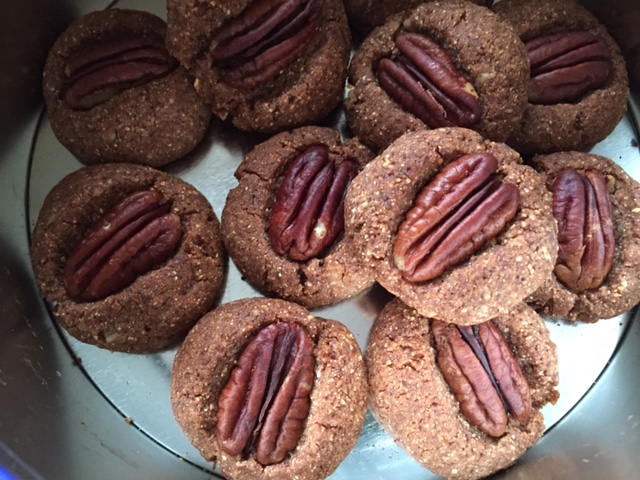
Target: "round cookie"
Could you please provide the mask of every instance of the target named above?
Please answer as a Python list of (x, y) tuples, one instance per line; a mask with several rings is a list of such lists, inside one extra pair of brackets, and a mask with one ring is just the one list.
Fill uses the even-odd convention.
[(460, 404), (447, 383), (436, 361), (436, 352), (430, 319), (422, 316), (396, 298), (384, 308), (374, 323), (365, 357), (367, 366), (371, 409), (376, 417), (385, 428), (407, 452), (423, 466), (436, 474), (450, 479), (476, 479), (485, 477), (514, 463), (524, 452), (541, 438), (545, 430), (544, 419), (540, 411), (544, 404), (557, 401), (558, 367), (556, 346), (550, 339), (548, 330), (542, 319), (530, 308), (523, 304), (516, 306), (508, 313), (493, 320), (508, 342), (529, 384), (531, 395), (531, 417), (525, 426), (510, 416), (504, 436), (492, 438), (470, 424), (460, 410)]
[[(446, 120), (456, 120), (452, 125), (432, 125), (407, 111), (382, 88), (376, 72), (381, 61), (387, 58), (397, 58), (398, 52), (396, 40), (400, 34), (408, 33), (421, 34), (435, 40), (452, 59), (456, 67), (476, 93), (480, 108), (480, 116), (466, 126), (495, 141), (505, 141), (518, 126), (526, 106), (529, 63), (525, 48), (513, 29), (488, 9), (463, 0), (446, 0), (426, 3), (414, 9), (394, 15), (367, 37), (355, 55), (349, 69), (349, 80), (353, 86), (344, 105), (349, 125), (362, 142), (375, 149), (384, 149), (394, 140), (406, 132), (437, 126), (463, 126), (449, 112)], [(447, 88), (453, 82), (447, 79)]]
[[(205, 197), (184, 181), (152, 168), (127, 164), (105, 164), (83, 168), (65, 177), (46, 197), (33, 232), (31, 250), (33, 266), (42, 296), (52, 305), (54, 316), (71, 335), (84, 342), (111, 350), (135, 353), (147, 353), (161, 350), (180, 341), (192, 326), (218, 299), (224, 284), (226, 261), (216, 216)], [(73, 299), (65, 286), (65, 268), (67, 260), (91, 227), (109, 210), (132, 193), (149, 190), (159, 193), (162, 204), (170, 204), (171, 212), (179, 216), (183, 235), (174, 254), (148, 272), (137, 276), (134, 282), (117, 292), (98, 300), (86, 301)]]
[[(230, 119), (235, 126), (243, 130), (273, 133), (316, 122), (329, 114), (342, 101), (351, 47), (351, 37), (343, 5), (340, 0), (313, 0), (309, 2), (297, 2), (294, 12), (299, 18), (286, 20), (290, 26), (287, 35), (302, 35), (288, 40), (291, 45), (283, 47), (286, 53), (299, 46), (292, 63), (284, 55), (280, 43), (273, 46), (274, 53), (262, 55), (255, 60), (255, 65), (263, 72), (271, 71), (272, 75), (259, 81), (235, 81), (233, 72), (237, 67), (232, 62), (236, 56), (235, 39), (230, 42), (230, 66), (217, 47), (226, 47), (227, 41), (217, 39), (226, 28), (240, 21), (249, 25), (237, 25), (238, 31), (249, 30), (246, 38), (254, 40), (253, 32), (259, 32), (266, 29), (247, 19), (257, 9), (265, 9), (262, 22), (269, 23), (265, 18), (270, 16), (265, 0), (250, 0), (201, 3), (195, 9), (191, 3), (176, 0), (169, 0), (167, 45), (170, 51), (196, 78), (196, 89), (221, 119)], [(270, 35), (276, 37), (277, 31), (266, 36), (265, 42), (269, 45)], [(278, 7), (282, 2), (277, 2), (272, 8)]]
[[(589, 32), (597, 37), (609, 53), (611, 70), (604, 84), (575, 100), (548, 104), (528, 103), (522, 122), (507, 143), (524, 155), (542, 154), (560, 151), (588, 150), (610, 134), (625, 114), (627, 108), (628, 80), (625, 63), (618, 46), (598, 20), (583, 7), (573, 0), (543, 0), (532, 2), (525, 0), (502, 0), (493, 7), (494, 11), (511, 24), (524, 43), (549, 34), (574, 31)], [(596, 67), (589, 66), (589, 72), (592, 76)]]
[[(519, 155), (506, 145), (485, 140), (477, 133), (467, 129), (451, 128), (407, 133), (366, 166), (352, 184), (345, 201), (345, 231), (357, 246), (366, 265), (376, 271), (376, 279), (381, 285), (425, 316), (465, 325), (480, 323), (506, 312), (536, 290), (552, 273), (557, 253), (556, 226), (551, 209), (551, 197), (540, 175), (531, 167), (522, 165)], [(437, 278), (423, 282), (413, 282), (405, 279), (394, 261), (393, 251), (399, 227), (414, 204), (416, 196), (444, 166), (468, 153), (490, 152), (498, 161), (498, 173), (504, 176), (503, 182), (517, 186), (520, 194), (520, 207), (501, 233), (462, 263), (449, 268)]]
[[(207, 131), (211, 117), (211, 111), (194, 90), (192, 80), (187, 73), (166, 51), (164, 44), (166, 25), (163, 20), (147, 12), (117, 9), (111, 9), (87, 14), (72, 25), (59, 37), (48, 55), (43, 78), (44, 95), (52, 130), (60, 142), (85, 164), (119, 162), (160, 167), (183, 156), (195, 148)], [(101, 70), (91, 71), (92, 66), (118, 48), (144, 58), (139, 61), (118, 57)], [(162, 65), (162, 71), (151, 76)], [(128, 45), (139, 41), (141, 45)], [(70, 77), (66, 74), (78, 70)], [(144, 55), (155, 59), (147, 60)]]
[[(171, 402), (176, 419), (191, 442), (208, 461), (217, 462), (225, 477), (231, 480), (297, 478), (303, 480), (324, 479), (331, 474), (354, 447), (361, 432), (367, 407), (367, 393), (366, 376), (361, 351), (352, 334), (340, 323), (313, 317), (305, 308), (292, 303), (275, 299), (248, 299), (225, 304), (203, 317), (191, 331), (178, 351), (173, 368), (171, 388)], [(237, 359), (251, 340), (267, 326), (286, 322), (298, 324), (310, 337), (313, 343), (315, 377), (310, 395), (310, 410), (304, 421), (304, 431), (295, 448), (279, 463), (263, 466), (254, 457), (244, 458), (240, 455), (230, 455), (221, 449), (216, 432), (219, 420), (219, 398), (228, 381)]]
[(236, 171), (239, 184), (228, 194), (221, 220), (223, 240), (229, 254), (244, 277), (263, 293), (291, 300), (310, 308), (336, 303), (359, 293), (374, 284), (374, 274), (363, 267), (349, 240), (340, 234), (326, 251), (305, 261), (294, 260), (287, 254), (278, 253), (274, 248), (269, 231), (276, 194), (286, 172), (297, 157), (311, 147), (321, 145), (328, 146), (328, 159), (338, 165), (346, 161), (353, 162), (358, 170), (373, 157), (372, 153), (355, 139), (342, 143), (339, 132), (332, 129), (320, 127), (303, 127), (289, 132), (283, 132), (258, 145), (250, 152)]
[(561, 152), (533, 157), (533, 163), (542, 174), (550, 190), (557, 176), (566, 169), (573, 169), (582, 174), (589, 172), (598, 172), (603, 175), (609, 190), (613, 212), (613, 222), (615, 241), (615, 251), (612, 265), (602, 284), (597, 287), (578, 292), (571, 289), (554, 274), (527, 300), (545, 316), (588, 322), (594, 322), (600, 319), (612, 318), (633, 308), (640, 300), (640, 219), (638, 215), (640, 208), (640, 185), (633, 179), (618, 165), (608, 158), (597, 155), (580, 152)]

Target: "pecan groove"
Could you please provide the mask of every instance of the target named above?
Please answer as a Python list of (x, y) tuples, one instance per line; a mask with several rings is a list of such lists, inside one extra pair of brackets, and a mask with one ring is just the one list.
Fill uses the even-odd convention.
[(612, 267), (616, 246), (613, 219), (613, 208), (606, 181), (603, 176), (595, 172), (588, 172), (583, 175), (572, 169), (567, 169), (556, 178), (552, 186), (553, 198), (553, 213), (558, 223), (558, 233), (559, 251), (555, 271), (556, 276), (573, 291), (580, 292), (599, 287), (604, 281)]
[(413, 282), (424, 282), (438, 277), (450, 267), (464, 261), (481, 248), (489, 240), (498, 235), (515, 215), (519, 206), (519, 191), (515, 185), (503, 183), (496, 174), (498, 163), (494, 156), (487, 153), (468, 154), (446, 166), (420, 193), (399, 228), (393, 248), (393, 257), (396, 265), (406, 279)]
[(175, 251), (182, 237), (182, 228), (179, 216), (170, 212), (170, 205), (160, 205), (160, 194), (154, 191), (141, 191), (128, 196), (108, 212), (87, 232), (82, 240), (69, 257), (65, 265), (64, 274), (65, 287), (72, 298), (85, 301), (94, 301), (111, 295), (131, 284), (141, 275), (151, 270), (169, 258)]
[(296, 446), (303, 433), (310, 406), (310, 394), (313, 387), (315, 366), (314, 345), (308, 334), (297, 323), (279, 323), (263, 328), (242, 352), (228, 382), (219, 399), (218, 421), (216, 435), (221, 448), (230, 455), (241, 455), (245, 458), (253, 457), (264, 466), (282, 461)]
[(402, 106), (405, 111), (410, 112), (432, 128), (457, 126), (462, 127), (470, 127), (479, 122), (482, 112), (481, 104), (473, 85), (466, 80), (451, 58), (438, 43), (423, 35), (407, 33), (396, 36), (395, 42), (401, 54), (394, 59), (388, 58), (381, 59), (376, 67), (376, 75), (380, 85), (387, 94)]
[(313, 39), (322, 19), (322, 9), (321, 0), (259, 0), (254, 2), (237, 17), (233, 19), (216, 33), (213, 42), (215, 46), (211, 54), (212, 63), (221, 68), (223, 81), (232, 86), (244, 89), (256, 88), (274, 78), (301, 55)]
[(344, 226), (344, 199), (348, 186), (357, 173), (356, 163), (346, 160), (337, 165), (329, 159), (329, 149), (324, 145), (318, 145), (309, 148), (297, 157), (289, 166), (276, 194), (269, 225), (269, 234), (273, 248), (276, 252), (293, 260), (302, 262), (318, 256), (328, 249), (342, 231)]
[(505, 433), (509, 414), (524, 426), (531, 416), (531, 396), (528, 383), (518, 362), (501, 332), (491, 321), (470, 327), (448, 325), (438, 320), (432, 320), (432, 331), (435, 341), (437, 353), (437, 363), (444, 377), (460, 404), (460, 410), (470, 423), (490, 436), (499, 437)]
[(70, 108), (77, 110), (86, 110), (103, 103), (122, 91), (139, 86), (166, 75), (177, 67), (177, 61), (169, 55), (162, 41), (153, 38), (139, 37), (129, 37), (116, 39), (89, 46), (71, 56), (65, 67), (67, 86), (63, 98)]
[(586, 94), (603, 86), (609, 77), (612, 68), (610, 52), (597, 36), (589, 32), (562, 32), (538, 37), (525, 43), (531, 62), (531, 75), (529, 85), (529, 99), (530, 103), (549, 105), (559, 103), (568, 103), (578, 100)]

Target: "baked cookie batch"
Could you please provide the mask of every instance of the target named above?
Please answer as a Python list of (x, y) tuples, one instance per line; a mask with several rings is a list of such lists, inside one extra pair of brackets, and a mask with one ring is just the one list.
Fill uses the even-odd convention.
[[(558, 398), (558, 357), (543, 317), (591, 323), (625, 313), (640, 301), (640, 185), (610, 159), (586, 152), (611, 133), (625, 113), (629, 82), (620, 50), (602, 25), (574, 0), (502, 0), (493, 7), (482, 1), (378, 2), (322, 0), (271, 0), (204, 2), (167, 0), (167, 22), (141, 11), (113, 9), (86, 15), (64, 32), (51, 50), (44, 70), (44, 92), (52, 130), (63, 145), (86, 166), (64, 178), (46, 197), (33, 232), (31, 254), (40, 291), (59, 323), (75, 338), (108, 350), (149, 354), (179, 345), (173, 368), (170, 397), (176, 419), (190, 442), (229, 479), (283, 478), (320, 479), (330, 476), (357, 443), (368, 407), (384, 427), (423, 467), (446, 478), (477, 479), (509, 467), (546, 431), (541, 409)], [(205, 137), (212, 114), (242, 130), (263, 135), (236, 169), (237, 186), (230, 191), (219, 222), (207, 199), (192, 186), (158, 169), (186, 155)], [(364, 356), (352, 333), (337, 319), (323, 319), (312, 310), (341, 302), (368, 290), (377, 283), (394, 296), (374, 321)], [(219, 305), (226, 279), (228, 255), (248, 282), (264, 296)], [(342, 105), (350, 133), (319, 125)], [(351, 26), (358, 41), (352, 60)]]

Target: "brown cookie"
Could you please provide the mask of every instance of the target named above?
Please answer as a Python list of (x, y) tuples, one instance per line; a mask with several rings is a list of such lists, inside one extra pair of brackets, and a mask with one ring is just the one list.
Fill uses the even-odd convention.
[[(364, 168), (352, 184), (345, 201), (345, 231), (359, 249), (366, 265), (376, 271), (378, 283), (426, 316), (466, 325), (479, 323), (505, 313), (538, 288), (552, 272), (557, 252), (556, 227), (551, 210), (551, 197), (541, 176), (530, 167), (522, 165), (519, 155), (506, 145), (485, 140), (477, 133), (466, 129), (452, 128), (412, 132), (404, 135)], [(497, 175), (502, 178), (502, 185), (510, 184), (518, 189), (520, 200), (515, 215), (493, 239), (478, 243), (480, 249), (459, 263), (450, 266), (438, 276), (426, 281), (407, 279), (401, 269), (405, 256), (399, 260), (394, 250), (398, 242), (398, 232), (424, 187), (431, 184), (443, 168), (469, 154), (488, 154), (497, 160)], [(446, 253), (446, 249), (472, 230), (466, 226), (464, 231), (443, 238), (439, 243), (445, 250), (439, 248), (417, 256), (418, 260), (443, 265), (456, 251)], [(407, 240), (426, 238), (427, 233), (418, 229), (413, 233), (403, 234)], [(492, 222), (483, 220), (479, 225), (487, 226)], [(483, 207), (474, 211), (481, 214), (487, 209)], [(458, 191), (450, 186), (443, 191)], [(455, 218), (448, 212), (444, 219)], [(467, 222), (467, 216), (455, 223)], [(414, 251), (421, 252), (417, 245)]]
[(67, 29), (57, 40), (48, 56), (43, 77), (44, 94), (52, 129), (59, 141), (84, 163), (90, 164), (116, 162), (131, 163), (160, 167), (183, 156), (192, 150), (205, 135), (211, 118), (210, 110), (194, 90), (191, 78), (167, 52), (164, 43), (166, 26), (163, 20), (149, 13), (131, 10), (111, 9), (87, 14)]
[[(172, 373), (171, 400), (175, 416), (186, 436), (208, 461), (217, 462), (226, 478), (232, 480), (297, 478), (302, 480), (323, 479), (331, 474), (354, 447), (362, 429), (367, 405), (366, 373), (360, 349), (353, 336), (343, 325), (335, 321), (316, 318), (301, 306), (281, 300), (250, 299), (224, 304), (201, 319), (188, 335), (177, 353)], [(262, 465), (254, 453), (247, 455), (226, 453), (226, 437), (221, 433), (227, 420), (226, 399), (219, 403), (228, 384), (238, 362), (244, 366), (242, 355), (253, 347), (247, 346), (268, 328), (278, 326), (290, 329), (292, 325), (304, 332), (310, 341), (312, 381), (309, 400), (304, 409), (300, 407), (301, 397), (297, 401), (298, 412), (308, 409), (308, 415), (300, 414), (302, 431), (299, 439), (280, 462)], [(271, 416), (278, 414), (270, 410), (266, 415), (265, 425), (260, 434), (260, 442), (269, 435), (267, 426)], [(308, 352), (309, 343), (298, 351)], [(244, 403), (241, 394), (236, 403)]]
[(195, 9), (192, 3), (175, 0), (169, 0), (167, 4), (168, 12), (168, 30), (167, 43), (169, 50), (196, 78), (196, 89), (210, 104), (215, 114), (222, 119), (229, 119), (241, 130), (273, 133), (318, 121), (328, 115), (342, 100), (352, 40), (341, 0), (313, 0), (309, 2), (293, 1), (284, 9), (282, 1), (252, 0), (200, 3)]
[(492, 320), (505, 338), (529, 386), (531, 411), (529, 420), (523, 425), (510, 414), (504, 433), (496, 438), (473, 426), (462, 411), (460, 402), (445, 379), (439, 363), (435, 337), (430, 320), (396, 299), (386, 306), (375, 321), (366, 352), (366, 360), (369, 384), (370, 404), (375, 416), (400, 445), (423, 466), (436, 474), (453, 479), (476, 479), (485, 477), (512, 464), (543, 436), (545, 428), (541, 409), (546, 403), (557, 401), (558, 367), (556, 348), (542, 319), (530, 308), (523, 304), (516, 306), (512, 311)]
[[(560, 151), (587, 150), (609, 135), (625, 114), (629, 90), (625, 63), (618, 46), (597, 19), (574, 0), (543, 0), (532, 2), (525, 0), (504, 0), (494, 5), (494, 11), (511, 24), (525, 43), (546, 38), (555, 45), (546, 46), (546, 55), (556, 57), (562, 41), (560, 37), (545, 37), (554, 33), (565, 37), (569, 34), (594, 35), (588, 40), (578, 40), (574, 45), (591, 44), (590, 48), (581, 51), (576, 46), (569, 48), (568, 64), (573, 65), (574, 72), (568, 72), (552, 65), (545, 67), (545, 53), (539, 50), (532, 65), (532, 81), (529, 101), (521, 125), (507, 142), (524, 155), (542, 154)], [(559, 90), (559, 86), (577, 84), (575, 75), (582, 75), (589, 79), (597, 78), (599, 73), (603, 73), (602, 80), (583, 90), (577, 89)], [(559, 97), (547, 97), (553, 90), (562, 92)], [(562, 75), (572, 75), (568, 80), (563, 80)], [(595, 48), (602, 48), (603, 53), (594, 52)], [(554, 68), (559, 69), (553, 76)], [(531, 50), (534, 44), (529, 44)]]
[[(216, 301), (223, 287), (226, 259), (220, 237), (219, 223), (208, 201), (190, 185), (179, 179), (152, 168), (127, 164), (106, 164), (83, 168), (65, 177), (46, 197), (33, 232), (31, 252), (33, 265), (42, 296), (51, 303), (55, 317), (70, 334), (82, 341), (111, 350), (138, 353), (154, 352), (175, 344)], [(159, 198), (159, 205), (171, 211), (164, 213), (161, 223), (147, 224), (144, 231), (135, 228), (125, 235), (127, 240), (156, 238), (167, 232), (165, 220), (176, 221), (181, 231), (178, 243), (166, 259), (158, 262), (158, 257), (144, 268), (139, 261), (127, 261), (144, 257), (146, 242), (132, 255), (133, 243), (114, 243), (127, 224), (122, 213), (114, 217), (105, 217), (106, 213), (130, 195), (139, 192), (151, 192)], [(101, 238), (113, 231), (112, 248), (107, 256), (98, 253), (96, 245), (108, 245), (104, 242), (91, 246), (87, 239), (91, 228), (102, 218), (107, 218), (93, 237)], [(87, 255), (80, 254), (90, 276), (83, 279), (77, 273), (81, 268), (68, 267), (68, 261), (83, 240)], [(85, 291), (76, 291), (78, 286), (85, 287), (88, 281), (112, 264), (118, 266), (114, 272), (102, 274), (102, 279), (87, 286)], [(129, 279), (132, 283), (117, 283), (115, 292), (104, 296), (106, 287), (132, 273), (131, 265), (134, 273)], [(156, 242), (148, 245), (146, 252), (157, 253), (164, 248)], [(124, 263), (117, 260), (116, 255), (124, 256)], [(93, 259), (103, 258), (91, 266)]]
[[(524, 46), (513, 29), (488, 9), (463, 0), (446, 0), (437, 2), (428, 2), (414, 9), (393, 16), (366, 38), (354, 57), (349, 70), (349, 81), (354, 85), (345, 104), (349, 125), (362, 142), (376, 149), (386, 148), (392, 141), (408, 131), (447, 126), (456, 126), (470, 128), (495, 141), (505, 141), (518, 126), (526, 105), (529, 64)], [(418, 53), (399, 43), (407, 34), (420, 35), (436, 42), (453, 63), (450, 67), (441, 59), (430, 63), (419, 55), (436, 55), (434, 46), (420, 46)], [(434, 84), (430, 86), (426, 79), (415, 81), (415, 73), (407, 74), (419, 64), (423, 76), (431, 77)], [(399, 67), (403, 62), (402, 57), (409, 58), (413, 67)], [(390, 86), (384, 86), (384, 75), (391, 75)], [(455, 70), (456, 74), (442, 73), (447, 70)]]
[[(622, 168), (610, 159), (597, 155), (580, 152), (562, 152), (554, 154), (537, 156), (532, 160), (544, 177), (548, 188), (554, 192), (554, 208), (559, 225), (560, 252), (555, 272), (528, 300), (545, 316), (588, 322), (614, 317), (629, 310), (640, 301), (640, 185), (626, 174)], [(600, 174), (605, 195), (589, 208), (579, 183), (561, 185), (554, 183), (564, 171), (571, 169), (583, 176), (591, 172)], [(605, 213), (604, 206), (610, 201), (612, 217)], [(594, 213), (599, 217), (593, 224), (589, 219)], [(588, 232), (589, 225), (594, 225), (595, 230), (592, 234)], [(589, 238), (603, 239), (589, 244)], [(607, 237), (614, 239), (614, 244), (606, 241)], [(566, 181), (575, 182), (574, 178), (567, 177)], [(608, 226), (612, 227), (608, 236)], [(588, 245), (583, 251), (583, 243)]]
[[(232, 259), (244, 277), (263, 293), (291, 300), (310, 308), (336, 303), (357, 294), (373, 284), (375, 275), (363, 267), (351, 244), (342, 234), (342, 227), (331, 228), (334, 219), (342, 218), (342, 200), (344, 193), (340, 175), (342, 164), (350, 164), (353, 176), (374, 155), (356, 140), (350, 140), (343, 144), (338, 131), (321, 127), (302, 127), (290, 132), (283, 132), (260, 144), (248, 154), (235, 173), (240, 183), (228, 195), (222, 215), (222, 232), (225, 245)], [(322, 159), (323, 165), (333, 163), (336, 171), (331, 181), (337, 190), (333, 193), (322, 191), (305, 183), (300, 183), (284, 192), (278, 212), (278, 225), (274, 228), (277, 198), (284, 183), (291, 184), (287, 176), (300, 156), (313, 151), (323, 144), (327, 157)], [(325, 226), (321, 233), (326, 248), (316, 253), (309, 248), (321, 223)], [(323, 175), (326, 170), (319, 170), (314, 178), (306, 168), (296, 174), (299, 182), (303, 178), (308, 182)], [(314, 198), (312, 204), (302, 204), (305, 188), (316, 189), (307, 199)], [(331, 205), (335, 208), (328, 215), (315, 210), (316, 206), (326, 208)], [(307, 249), (306, 255), (300, 258), (295, 255), (296, 251)], [(331, 230), (337, 234), (336, 239), (327, 244)], [(304, 161), (321, 161), (321, 153)]]

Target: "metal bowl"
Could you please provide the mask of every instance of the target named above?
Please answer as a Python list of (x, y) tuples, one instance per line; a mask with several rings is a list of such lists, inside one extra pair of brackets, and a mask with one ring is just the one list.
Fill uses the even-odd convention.
[[(153, 355), (131, 355), (108, 352), (74, 340), (58, 327), (40, 297), (31, 270), (29, 251), (30, 233), (44, 197), (55, 183), (82, 165), (58, 143), (51, 131), (41, 97), (41, 70), (48, 50), (62, 30), (80, 14), (114, 5), (104, 1), (6, 0), (0, 20), (0, 272), (0, 478), (85, 480), (122, 479), (206, 479), (218, 474), (186, 440), (172, 416), (169, 401), (169, 381), (175, 349)], [(635, 310), (617, 318), (590, 325), (548, 322), (553, 339), (558, 344), (561, 370), (560, 402), (544, 410), (548, 428), (544, 438), (513, 467), (494, 477), (514, 479), (567, 479), (636, 478), (640, 469), (640, 375), (640, 328)], [(227, 192), (236, 184), (233, 173), (245, 154), (255, 145), (258, 137), (241, 133), (224, 123), (214, 122), (205, 141), (190, 155), (164, 169), (188, 181), (206, 195), (220, 216)], [(369, 414), (359, 443), (331, 479), (424, 479), (435, 478), (404, 453)], [(640, 119), (640, 86), (629, 61), (633, 82), (629, 113), (610, 137), (592, 150), (615, 160), (633, 177), (640, 180), (640, 157), (637, 124)], [(363, 348), (373, 319), (390, 296), (376, 286), (355, 299), (316, 312), (347, 324)], [(259, 295), (230, 263), (229, 279), (222, 302)], [(148, 10), (165, 17), (164, 3), (150, 0), (120, 0), (115, 6)], [(631, 9), (615, 19), (640, 15), (640, 1), (618, 0), (610, 8)], [(324, 123), (339, 128), (345, 127), (344, 114), (338, 110)], [(618, 39), (627, 53), (640, 52), (631, 36)], [(593, 9), (603, 8), (593, 1)]]

